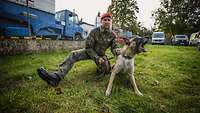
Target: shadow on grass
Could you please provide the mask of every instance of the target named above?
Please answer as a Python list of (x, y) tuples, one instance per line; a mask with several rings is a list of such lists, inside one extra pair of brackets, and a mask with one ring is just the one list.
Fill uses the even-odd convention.
[(177, 93), (176, 97), (174, 98), (173, 103), (174, 103), (172, 107), (177, 108), (176, 111), (170, 111), (173, 112), (192, 113), (199, 113), (200, 111), (200, 78), (199, 74), (192, 74), (191, 76), (187, 76), (189, 77), (182, 80), (177, 81), (175, 85), (175, 90)]

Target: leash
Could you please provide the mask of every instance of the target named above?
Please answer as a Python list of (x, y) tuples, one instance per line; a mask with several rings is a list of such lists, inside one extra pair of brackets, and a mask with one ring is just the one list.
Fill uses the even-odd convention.
[(109, 57), (108, 60), (110, 60), (114, 58), (113, 56), (111, 57)]

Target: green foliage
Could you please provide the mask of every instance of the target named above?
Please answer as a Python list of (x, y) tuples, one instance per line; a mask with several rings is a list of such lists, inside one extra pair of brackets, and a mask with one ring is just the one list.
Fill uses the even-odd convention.
[[(3, 57), (0, 58), (0, 112), (3, 113), (199, 113), (200, 109), (200, 89), (199, 91), (200, 83), (200, 59), (200, 54), (194, 47), (151, 45), (147, 45), (148, 52), (137, 55), (135, 64), (136, 66), (135, 75), (137, 84), (144, 96), (140, 97), (136, 95), (130, 85), (126, 74), (119, 74), (114, 82), (112, 93), (110, 97), (104, 96), (109, 78), (109, 74), (100, 80), (95, 80), (96, 72), (96, 67), (95, 63), (89, 60), (77, 62), (69, 73), (60, 83), (59, 87), (63, 90), (61, 94), (57, 94), (57, 89), (50, 87), (38, 77), (36, 70), (39, 66), (43, 66), (52, 71), (56, 69), (58, 64), (64, 60), (68, 53), (69, 52), (59, 52), (27, 55), (23, 55)], [(106, 51), (109, 58), (113, 57), (110, 51)], [(111, 63), (114, 63), (115, 59), (111, 59)]]
[(200, 11), (199, 9), (200, 5), (200, 1), (198, 0), (161, 0), (161, 7), (156, 10), (153, 15), (154, 16), (156, 21), (155, 24), (159, 27), (157, 28), (163, 30), (166, 32), (172, 34), (170, 35), (179, 34), (190, 34), (194, 32), (196, 32), (200, 30), (200, 17), (199, 19)]
[(114, 25), (115, 25), (125, 30), (127, 30), (131, 31), (135, 33), (139, 30), (138, 25), (136, 21), (137, 17), (136, 16), (136, 12), (137, 14), (139, 9), (138, 9), (136, 0), (112, 0), (111, 4), (108, 9), (108, 11), (112, 13), (113, 15), (113, 21)]

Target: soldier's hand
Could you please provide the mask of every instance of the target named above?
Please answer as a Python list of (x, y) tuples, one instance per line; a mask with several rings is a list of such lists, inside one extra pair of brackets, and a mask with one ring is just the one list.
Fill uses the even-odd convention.
[(106, 61), (102, 58), (99, 58), (99, 64), (105, 63), (103, 62)]

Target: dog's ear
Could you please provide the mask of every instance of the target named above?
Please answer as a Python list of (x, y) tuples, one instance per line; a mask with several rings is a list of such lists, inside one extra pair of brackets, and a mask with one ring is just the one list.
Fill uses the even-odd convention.
[(129, 46), (131, 47), (135, 47), (136, 45), (136, 38), (132, 38), (128, 41), (130, 42)]
[(133, 42), (131, 41), (136, 41), (136, 38), (132, 38), (128, 41)]

